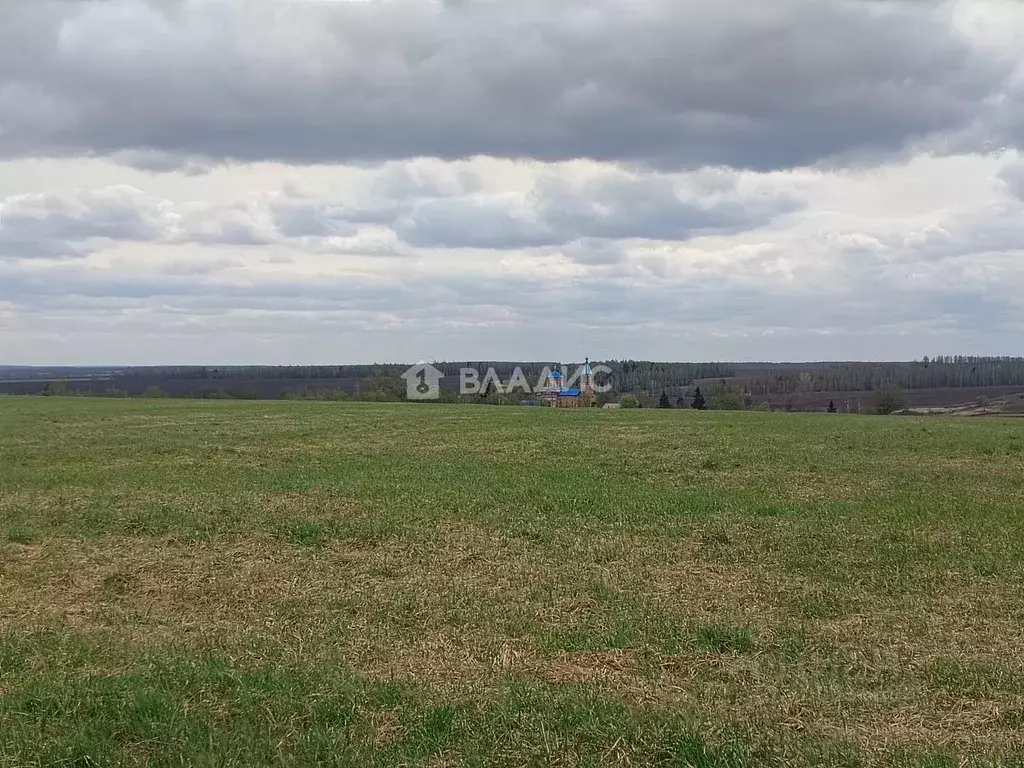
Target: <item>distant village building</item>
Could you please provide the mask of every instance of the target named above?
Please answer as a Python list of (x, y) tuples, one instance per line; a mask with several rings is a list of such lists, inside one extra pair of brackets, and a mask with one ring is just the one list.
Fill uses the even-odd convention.
[(552, 369), (538, 396), (547, 406), (565, 408), (588, 407), (596, 405), (597, 400), (592, 369), (587, 358), (581, 373), (577, 388), (564, 388), (564, 376), (556, 369)]

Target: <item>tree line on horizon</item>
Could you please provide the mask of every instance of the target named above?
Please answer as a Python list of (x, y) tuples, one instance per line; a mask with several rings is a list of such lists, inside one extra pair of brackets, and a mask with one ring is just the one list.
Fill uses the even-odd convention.
[[(836, 393), (831, 406), (842, 411), (861, 410), (860, 393), (874, 393), (863, 401), (873, 401), (883, 391), (1000, 386), (1024, 386), (1024, 357), (941, 356), (906, 362), (874, 363), (847, 362), (810, 364), (805, 370), (788, 363), (776, 369), (753, 370), (723, 363), (674, 363), (643, 361), (592, 361), (611, 369), (613, 390), (600, 396), (599, 404), (618, 403), (636, 407), (689, 407), (698, 386), (706, 408), (734, 410), (765, 406), (765, 399), (773, 398), (772, 407), (793, 410), (801, 394)], [(94, 394), (147, 396), (158, 396), (165, 382), (167, 396), (201, 397), (405, 400), (404, 364), (325, 366), (155, 366), (119, 369), (101, 384), (107, 391), (98, 390), (100, 381), (92, 382), (93, 392), (82, 391), (87, 385), (69, 378), (47, 386), (48, 394)], [(532, 385), (552, 363), (495, 361), (434, 363), (447, 377), (442, 383), (442, 402), (517, 404), (531, 396), (491, 392), (461, 397), (458, 392), (459, 369), (472, 366), (482, 374), (492, 367), (502, 381), (509, 381), (518, 366)], [(567, 374), (575, 374), (578, 363), (568, 363)], [(280, 385), (248, 383), (280, 381)]]
[(813, 370), (779, 371), (743, 375), (735, 384), (745, 392), (752, 395), (791, 394), (817, 392), (875, 391), (890, 387), (906, 389), (957, 388), (971, 387), (1024, 385), (1024, 357), (993, 357), (941, 356), (934, 358), (923, 357), (920, 361), (877, 363), (845, 362)]
[[(734, 363), (661, 362), (629, 360), (593, 361), (593, 365), (610, 367), (617, 391), (656, 393), (662, 389), (674, 391), (701, 381), (730, 379), (732, 385), (750, 395), (788, 394), (808, 392), (874, 391), (890, 386), (912, 389), (1024, 385), (1024, 357), (939, 356), (908, 362), (846, 362), (809, 364), (807, 369), (794, 368), (792, 363), (774, 370), (768, 362), (763, 372), (738, 373)], [(368, 364), (362, 365), (296, 366), (150, 366), (119, 369), (112, 378), (136, 379), (245, 380), (303, 379), (318, 380), (343, 379), (368, 379), (400, 376), (408, 366), (404, 364)], [(454, 381), (462, 367), (472, 367), (483, 372), (492, 367), (502, 380), (509, 379), (518, 366), (530, 380), (539, 377), (545, 368), (559, 363), (499, 361), (434, 362), (434, 365)], [(566, 364), (571, 368), (580, 362)]]

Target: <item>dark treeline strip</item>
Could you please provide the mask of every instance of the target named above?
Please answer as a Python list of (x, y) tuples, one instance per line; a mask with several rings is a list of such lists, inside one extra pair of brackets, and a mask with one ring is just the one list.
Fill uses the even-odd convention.
[(1024, 357), (992, 357), (942, 356), (909, 362), (867, 363), (860, 362), (840, 363), (821, 369), (796, 371), (775, 371), (757, 375), (745, 375), (730, 383), (750, 395), (762, 395), (818, 392), (875, 391), (894, 386), (906, 389), (957, 388), (992, 386), (1024, 386)]
[[(611, 370), (610, 377), (616, 389), (623, 392), (648, 391), (664, 387), (686, 387), (698, 380), (710, 378), (731, 377), (736, 373), (733, 365), (724, 363), (681, 363), (626, 360), (622, 361), (612, 360), (608, 361), (590, 361), (593, 366), (605, 366)], [(502, 381), (510, 380), (516, 368), (520, 368), (530, 382), (534, 384), (546, 368), (565, 368), (571, 376), (584, 361), (577, 361), (561, 363), (549, 362), (472, 361), (434, 363), (448, 377), (458, 377), (461, 369), (465, 367), (476, 369), (482, 375), (492, 368)], [(603, 380), (603, 376), (599, 373), (596, 378)]]
[[(155, 380), (256, 379), (274, 380), (283, 379), (370, 379), (382, 376), (399, 376), (409, 366), (402, 364), (375, 364), (371, 365), (307, 366), (226, 366), (214, 367), (192, 366), (141, 367), (121, 369), (114, 373), (114, 378)], [(605, 365), (612, 369), (617, 388), (629, 391), (664, 386), (688, 386), (698, 379), (734, 376), (735, 370), (731, 364), (715, 363), (675, 363), (625, 360), (627, 361), (594, 361), (593, 365)], [(433, 363), (448, 377), (458, 377), (460, 369), (468, 367), (477, 369), (482, 375), (491, 367), (502, 380), (508, 380), (518, 366), (530, 380), (540, 376), (545, 367), (563, 367), (559, 362), (466, 361)], [(564, 365), (572, 370), (583, 361), (577, 361)]]
[[(639, 361), (591, 361), (612, 371), (610, 375), (598, 373), (598, 384), (611, 382), (611, 391), (602, 394), (601, 402), (617, 400), (623, 394), (634, 395), (641, 402), (660, 401), (662, 393), (673, 402), (691, 397), (697, 383), (714, 402), (762, 402), (775, 397), (821, 393), (872, 393), (895, 387), (907, 391), (971, 389), (990, 387), (1024, 387), (1024, 357), (993, 357), (943, 356), (907, 362), (852, 362), (783, 364), (678, 363)], [(6, 369), (12, 378), (0, 379), (0, 394), (38, 394), (55, 390), (86, 394), (126, 393), (129, 397), (159, 392), (171, 397), (226, 397), (264, 399), (291, 397), (378, 399), (405, 399), (406, 383), (401, 376), (408, 366), (396, 364), (324, 366), (160, 366), (101, 369), (50, 369), (50, 377), (35, 376), (36, 369)], [(445, 376), (441, 383), (443, 399), (459, 402), (490, 402), (489, 397), (458, 398), (460, 368), (474, 368), (482, 378), (492, 368), (501, 382), (508, 382), (519, 367), (531, 387), (539, 382), (546, 367), (564, 367), (569, 377), (576, 373), (580, 361), (562, 363), (550, 362), (471, 361), (434, 363)], [(519, 402), (511, 395), (497, 398), (502, 402)]]
[(217, 379), (237, 380), (326, 379), (361, 379), (384, 375), (398, 375), (406, 369), (405, 365), (374, 364), (369, 365), (301, 366), (152, 366), (127, 368), (116, 371), (115, 377), (121, 379), (175, 380), (181, 379), (194, 380)]

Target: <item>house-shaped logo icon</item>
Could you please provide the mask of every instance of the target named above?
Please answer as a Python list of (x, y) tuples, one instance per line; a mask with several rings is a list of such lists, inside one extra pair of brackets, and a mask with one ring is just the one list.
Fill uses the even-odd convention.
[(444, 375), (439, 369), (426, 362), (420, 362), (404, 372), (401, 377), (407, 381), (407, 400), (436, 400), (440, 398), (440, 381)]

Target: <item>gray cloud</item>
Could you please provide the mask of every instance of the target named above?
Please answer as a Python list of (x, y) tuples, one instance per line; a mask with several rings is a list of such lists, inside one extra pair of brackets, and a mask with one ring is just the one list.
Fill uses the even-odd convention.
[(213, 168), (214, 162), (204, 157), (192, 157), (160, 151), (148, 150), (124, 150), (113, 154), (112, 159), (119, 163), (140, 170), (155, 173), (168, 173), (177, 172), (187, 176), (199, 176), (209, 173)]
[(552, 231), (566, 233), (565, 241), (586, 237), (613, 239), (638, 238), (681, 241), (702, 234), (734, 232), (757, 227), (780, 215), (801, 209), (803, 203), (788, 195), (777, 193), (767, 196), (746, 196), (736, 188), (735, 178), (728, 187), (719, 180), (715, 195), (704, 189), (678, 191), (671, 178), (651, 176), (631, 179), (608, 174), (576, 192), (561, 179), (551, 177), (539, 190), (541, 216)]
[(180, 206), (181, 213), (176, 213), (174, 227), (164, 234), (163, 241), (177, 243), (196, 243), (212, 245), (260, 246), (274, 243), (279, 238), (270, 223), (261, 221), (261, 212), (258, 206), (251, 203), (239, 203), (231, 206), (219, 207), (207, 205), (191, 206)]
[(978, 276), (993, 268), (993, 262), (985, 255), (1024, 253), (1024, 207), (1018, 203), (999, 200), (988, 204), (970, 207), (963, 210), (946, 212), (937, 223), (900, 232), (879, 233), (873, 236), (863, 233), (848, 233), (826, 239), (827, 243), (838, 252), (856, 259), (856, 268), (860, 270), (869, 265), (882, 269), (930, 269), (950, 260), (964, 260), (966, 270)]
[(1009, 191), (1020, 200), (1024, 200), (1024, 159), (1003, 169), (1000, 174), (1000, 178), (1006, 185)]
[(756, 193), (739, 190), (735, 174), (706, 174), (680, 180), (653, 174), (634, 176), (618, 171), (608, 171), (579, 186), (552, 175), (541, 180), (529, 194), (458, 194), (454, 191), (423, 198), (424, 189), (385, 185), (381, 188), (393, 197), (352, 205), (324, 203), (286, 195), (273, 204), (275, 222), (281, 231), (293, 237), (347, 235), (358, 224), (389, 226), (404, 242), (416, 247), (496, 249), (501, 250), (566, 245), (583, 240), (646, 239), (682, 242), (698, 235), (727, 233), (755, 229), (782, 215), (801, 209), (805, 202), (783, 192)]
[[(791, 167), (830, 158), (898, 152), (916, 138), (973, 128), (999, 101), (1013, 66), (956, 34), (945, 3), (849, 0), (779, 0), (771, 2), (680, 0), (516, 0), (436, 4), (419, 0), (319, 3), (262, 0), (162, 3), (127, 0), (86, 4), (40, 0), (3, 3), (0, 14), (0, 151), (4, 156), (109, 154), (154, 167), (173, 166), (164, 155), (314, 163), (371, 161), (418, 156), (464, 158), (479, 154), (550, 161), (574, 158), (632, 161), (673, 168), (718, 164), (762, 169)], [(1013, 133), (1013, 116), (994, 114)]]
[(258, 211), (245, 204), (217, 207), (206, 204), (176, 205), (170, 201), (152, 197), (131, 186), (121, 186), (79, 190), (66, 195), (48, 194), (19, 195), (0, 200), (0, 259), (84, 257), (115, 242), (158, 243), (194, 243), (212, 245), (268, 245), (277, 237), (269, 225), (263, 226)]
[(623, 244), (604, 240), (586, 238), (571, 243), (560, 249), (561, 253), (575, 263), (590, 266), (597, 266), (621, 263), (626, 257), (626, 250)]
[[(32, 342), (63, 360), (113, 359), (156, 363), (180, 360), (296, 362), (294, 338), (312, 363), (322, 359), (413, 359), (434, 354), (471, 358), (487, 350), (496, 357), (540, 357), (572, 351), (628, 357), (694, 358), (833, 357), (903, 357), (958, 349), (1005, 352), (1024, 331), (1024, 311), (1018, 299), (1024, 271), (1014, 254), (952, 255), (962, 244), (958, 233), (969, 230), (967, 218), (944, 221), (938, 229), (953, 237), (921, 237), (905, 247), (882, 235), (843, 236), (851, 251), (833, 245), (829, 255), (811, 250), (796, 265), (797, 281), (774, 277), (764, 269), (787, 249), (784, 243), (758, 248), (740, 260), (726, 250), (695, 256), (698, 268), (675, 273), (667, 256), (664, 270), (645, 269), (615, 241), (589, 240), (562, 249), (576, 262), (568, 276), (539, 269), (522, 273), (476, 269), (470, 274), (420, 263), (410, 273), (385, 270), (373, 275), (287, 274), (245, 269), (243, 260), (219, 257), (166, 265), (124, 264), (118, 269), (82, 261), (44, 268), (32, 261), (0, 261), (0, 312), (22, 329), (2, 341), (6, 358), (37, 359)], [(982, 207), (977, 222), (995, 222), (992, 212)], [(807, 270), (821, 257), (826, 265), (814, 274)], [(882, 250), (857, 245), (879, 242)], [(146, 346), (135, 343), (140, 334), (148, 339)]]
[(106, 240), (147, 242), (159, 238), (166, 223), (158, 204), (131, 187), (110, 187), (102, 189), (80, 191), (76, 194), (65, 196), (41, 194), (21, 195), (0, 202), (0, 258), (69, 257), (85, 255), (101, 245), (93, 242)]
[(185, 273), (157, 276), (127, 276), (75, 266), (43, 278), (30, 269), (0, 264), (0, 301), (15, 301), (28, 314), (65, 310), (87, 316), (116, 316), (124, 310), (146, 307), (155, 312), (183, 314), (195, 320), (221, 317), (238, 310), (281, 313), (275, 321), (283, 332), (292, 322), (284, 317), (309, 313), (319, 322), (327, 322), (323, 313), (359, 313), (379, 323), (385, 315), (398, 323), (455, 327), (469, 319), (506, 317), (517, 326), (648, 331), (670, 328), (711, 329), (758, 334), (769, 329), (805, 334), (825, 331), (843, 333), (849, 329), (882, 330), (921, 324), (939, 329), (992, 333), (1024, 329), (1024, 309), (1014, 297), (979, 288), (951, 288), (923, 291), (911, 281), (895, 281), (866, 269), (858, 281), (825, 291), (771, 284), (752, 285), (721, 275), (702, 275), (682, 284), (659, 280), (632, 285), (627, 292), (617, 276), (595, 276), (570, 286), (557, 286), (542, 277), (475, 277), (451, 275), (411, 284), (402, 281), (366, 282), (318, 277), (274, 282), (228, 282)]

